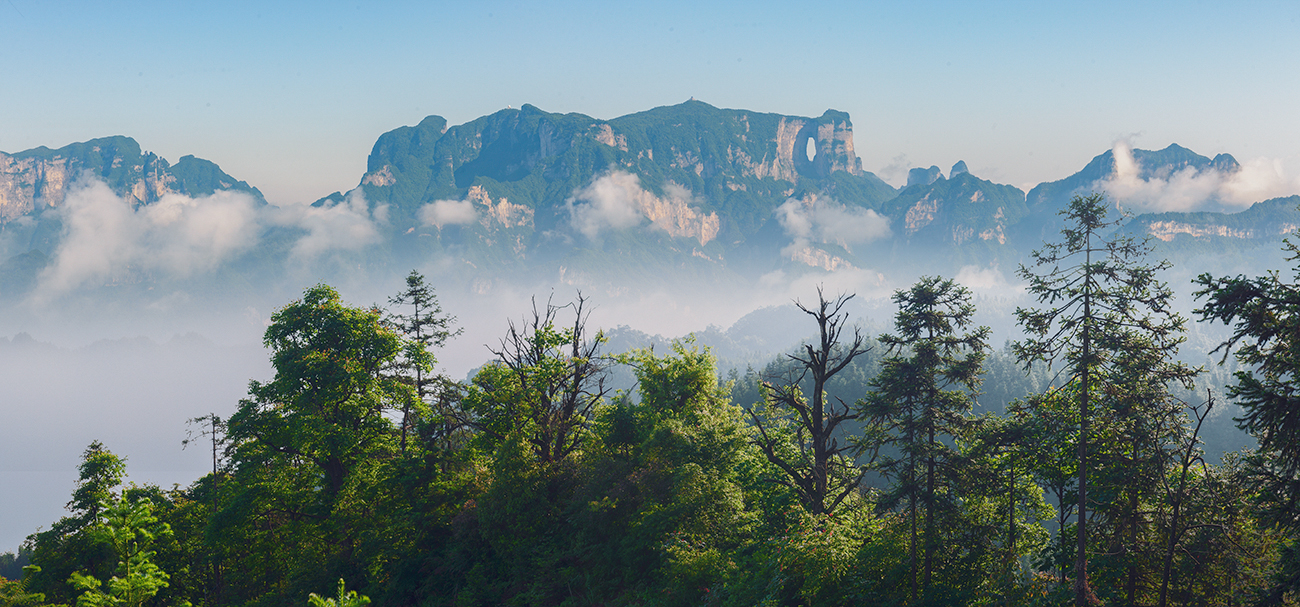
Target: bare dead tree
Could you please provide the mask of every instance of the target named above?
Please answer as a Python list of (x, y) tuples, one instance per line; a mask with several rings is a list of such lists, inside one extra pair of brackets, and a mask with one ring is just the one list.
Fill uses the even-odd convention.
[[(600, 352), (603, 333), (590, 336), (586, 327), (590, 312), (586, 308), (587, 299), (579, 293), (575, 302), (558, 306), (550, 302), (539, 310), (535, 299), (531, 316), (521, 324), (511, 323), (499, 347), (491, 350), (499, 362), (500, 368), (481, 374), (475, 381), (480, 389), (470, 397), (477, 419), (472, 423), (481, 431), (499, 439), (521, 429), (539, 460), (550, 463), (562, 460), (579, 447), (595, 406), (608, 395), (605, 379), (610, 360)], [(563, 328), (557, 325), (559, 313), (567, 308), (574, 312), (572, 324)]]
[[(857, 418), (849, 404), (838, 398), (829, 403), (825, 387), (832, 378), (868, 350), (860, 331), (855, 327), (848, 345), (840, 343), (848, 316), (841, 309), (854, 296), (841, 294), (829, 302), (819, 286), (817, 306), (810, 308), (795, 300), (796, 305), (817, 322), (819, 332), (817, 342), (804, 344), (800, 351), (787, 355), (795, 366), (780, 378), (768, 378), (762, 382), (764, 402), (749, 409), (749, 416), (757, 431), (754, 441), (770, 461), (784, 473), (780, 481), (795, 490), (808, 511), (814, 514), (830, 514), (856, 489), (865, 473), (854, 461), (849, 443), (841, 445), (834, 435), (841, 423)], [(804, 395), (800, 385), (811, 378), (811, 394)]]

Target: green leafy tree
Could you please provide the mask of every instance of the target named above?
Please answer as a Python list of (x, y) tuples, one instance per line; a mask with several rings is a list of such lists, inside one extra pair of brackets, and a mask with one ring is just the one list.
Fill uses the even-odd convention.
[(1105, 555), (1097, 559), (1097, 579), (1106, 579), (1110, 594), (1109, 600), (1133, 604), (1153, 602), (1161, 574), (1159, 562), (1165, 549), (1154, 513), (1166, 507), (1172, 494), (1163, 487), (1186, 451), (1195, 447), (1197, 438), (1188, 434), (1187, 405), (1170, 390), (1173, 384), (1189, 390), (1199, 370), (1171, 360), (1172, 353), (1153, 346), (1150, 336), (1134, 330), (1114, 341), (1120, 354), (1107, 369), (1104, 381), (1097, 384), (1100, 406), (1091, 437), (1096, 442), (1092, 502), (1096, 520), (1094, 534)]
[[(1047, 545), (1048, 533), (1041, 523), (1051, 517), (1052, 509), (1043, 499), (1043, 489), (1037, 484), (1034, 472), (1038, 451), (1028, 443), (1036, 438), (1023, 418), (1013, 415), (1002, 417), (989, 414), (972, 420), (956, 442), (961, 451), (953, 492), (960, 500), (955, 516), (950, 517), (945, 529), (949, 535), (941, 545), (945, 562), (959, 565), (946, 572), (945, 582), (974, 596), (997, 593), (1008, 604), (1022, 603), (1045, 585), (1046, 579), (1035, 579), (1022, 564), (1026, 557), (1039, 553)], [(953, 551), (952, 546), (961, 546), (962, 550)]]
[(1057, 531), (1054, 542), (1041, 554), (1037, 565), (1044, 570), (1056, 572), (1056, 583), (1063, 584), (1067, 579), (1069, 570), (1074, 564), (1074, 553), (1072, 541), (1067, 532), (1067, 526), (1077, 505), (1077, 480), (1078, 398), (1072, 392), (1078, 388), (1077, 382), (1013, 401), (1007, 408), (1018, 438), (1013, 447), (1020, 452), (1036, 482), (1050, 494), (1055, 507), (1055, 527)]
[(394, 431), (383, 412), (401, 405), (409, 394), (409, 388), (395, 379), (383, 376), (382, 369), (400, 354), (403, 344), (401, 337), (383, 324), (377, 311), (347, 307), (335, 290), (323, 284), (306, 290), (303, 299), (276, 311), (265, 333), (264, 344), (271, 352), (276, 374), (271, 382), (250, 382), (250, 398), (241, 401), (239, 409), (228, 421), (230, 440), (237, 467), (271, 458), (290, 465), (307, 464), (318, 474), (326, 498), (338, 495), (356, 465), (375, 449), (384, 450)]
[[(797, 301), (796, 306), (815, 320), (819, 329), (816, 342), (804, 344), (799, 351), (788, 355), (794, 365), (792, 370), (781, 377), (767, 377), (762, 384), (764, 401), (749, 409), (749, 417), (757, 432), (754, 441), (771, 463), (783, 472), (780, 480), (799, 495), (805, 509), (812, 514), (829, 514), (856, 490), (865, 472), (851, 457), (852, 447), (847, 440), (840, 442), (840, 426), (858, 416), (843, 399), (832, 400), (826, 392), (827, 384), (857, 358), (867, 352), (861, 332), (855, 327), (850, 341), (841, 342), (848, 315), (841, 310), (854, 295), (841, 295), (829, 301), (818, 287), (818, 304), (810, 308)], [(800, 385), (810, 379), (809, 395), (805, 395)]]
[[(955, 503), (959, 468), (953, 441), (970, 425), (966, 415), (972, 408), (987, 347), (988, 327), (970, 329), (974, 310), (968, 290), (949, 280), (925, 276), (909, 289), (896, 291), (892, 300), (900, 307), (895, 319), (896, 334), (883, 335), (880, 339), (893, 355), (883, 361), (881, 372), (871, 383), (872, 392), (858, 404), (860, 413), (871, 429), (858, 445), (863, 450), (879, 454), (882, 447), (893, 448), (874, 458), (876, 468), (895, 482), (883, 504), (905, 503), (911, 530), (909, 549), (909, 580), (912, 601), (931, 590), (938, 540), (937, 519)], [(918, 543), (918, 520), (924, 516), (923, 540)], [(923, 580), (917, 582), (918, 570), (923, 571)]]
[[(186, 439), (182, 440), (182, 450), (193, 443), (208, 442), (211, 450), (212, 464), (212, 474), (197, 481), (199, 493), (206, 494), (208, 499), (204, 509), (204, 527), (212, 525), (215, 515), (222, 509), (219, 500), (223, 488), (222, 481), (225, 474), (222, 455), (228, 443), (228, 425), (226, 420), (214, 413), (187, 420), (187, 424), (198, 429), (188, 431)], [(188, 553), (196, 557), (205, 558), (209, 561), (201, 567), (207, 573), (206, 588), (210, 602), (219, 602), (224, 585), (222, 580), (223, 568), (220, 552), (203, 550), (196, 547)], [(196, 508), (187, 508), (192, 512)], [(206, 441), (199, 440), (206, 437)]]
[[(1235, 373), (1236, 383), (1228, 388), (1228, 396), (1244, 409), (1237, 424), (1260, 440), (1253, 478), (1265, 500), (1265, 517), (1288, 531), (1292, 541), (1284, 549), (1276, 583), (1266, 600), (1271, 604), (1281, 604), (1287, 594), (1300, 592), (1300, 370), (1300, 281), (1300, 265), (1296, 266), (1294, 282), (1285, 282), (1276, 270), (1260, 277), (1214, 277), (1204, 273), (1195, 280), (1202, 288), (1195, 294), (1205, 302), (1197, 312), (1203, 320), (1219, 321), (1232, 327), (1232, 335), (1215, 350), (1223, 352), (1224, 359), (1233, 353), (1243, 368)], [(1288, 262), (1300, 261), (1300, 248), (1288, 239), (1284, 244)]]
[(108, 544), (118, 559), (115, 575), (108, 579), (106, 583), (95, 577), (78, 572), (72, 574), (69, 581), (80, 593), (76, 600), (77, 607), (141, 606), (168, 585), (169, 576), (151, 560), (155, 555), (151, 549), (155, 541), (171, 535), (172, 531), (166, 523), (161, 523), (153, 513), (153, 504), (145, 499), (131, 501), (123, 497), (102, 504), (103, 519), (88, 530), (94, 540)]
[(103, 577), (109, 575), (117, 561), (107, 545), (94, 539), (88, 532), (89, 528), (101, 519), (103, 504), (113, 502), (126, 472), (125, 460), (110, 451), (99, 441), (94, 441), (83, 451), (78, 480), (71, 499), (66, 507), (72, 514), (54, 523), (48, 531), (40, 532), (28, 538), (33, 544), (31, 561), (38, 568), (29, 581), (29, 589), (46, 595), (53, 602), (68, 602), (74, 598), (69, 592), (67, 581), (72, 573), (81, 570)]
[(383, 463), (396, 455), (397, 430), (386, 414), (410, 400), (412, 388), (382, 372), (402, 351), (403, 339), (382, 321), (379, 311), (347, 306), (334, 289), (322, 284), (308, 289), (302, 298), (275, 312), (263, 340), (271, 354), (276, 376), (269, 382), (250, 382), (250, 395), (227, 421), (232, 491), (214, 520), (214, 540), (227, 551), (218, 556), (228, 569), (223, 576), (230, 600), (247, 600), (275, 591), (278, 601), (307, 593), (304, 587), (343, 575), (360, 575), (355, 558), (359, 533), (372, 514), (365, 495), (381, 480)]
[(345, 591), (345, 583), (341, 577), (338, 582), (337, 595), (335, 598), (324, 598), (312, 592), (308, 598), (308, 604), (313, 607), (362, 607), (371, 603), (370, 599), (364, 595), (360, 595), (355, 591)]
[[(1165, 386), (1176, 380), (1189, 387), (1196, 371), (1171, 360), (1183, 338), (1184, 319), (1171, 309), (1172, 292), (1156, 277), (1169, 263), (1143, 264), (1150, 245), (1124, 236), (1104, 236), (1104, 232), (1117, 222), (1107, 220), (1108, 206), (1103, 195), (1075, 196), (1062, 214), (1067, 218), (1061, 243), (1049, 243), (1032, 254), (1032, 267), (1020, 266), (1019, 275), (1029, 283), (1028, 289), (1046, 308), (1017, 310), (1017, 320), (1028, 336), (1012, 348), (1024, 365), (1063, 360), (1071, 381), (1079, 381), (1077, 408), (1080, 426), (1077, 444), (1078, 473), (1076, 518), (1075, 601), (1080, 607), (1098, 602), (1088, 579), (1090, 441), (1093, 433), (1094, 385), (1123, 386)], [(1131, 368), (1120, 369), (1121, 362), (1139, 360), (1144, 376), (1135, 378)]]

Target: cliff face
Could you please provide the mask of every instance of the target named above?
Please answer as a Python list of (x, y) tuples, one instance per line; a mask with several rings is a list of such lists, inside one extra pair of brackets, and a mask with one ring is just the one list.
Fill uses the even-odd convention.
[(712, 203), (731, 196), (771, 209), (802, 186), (812, 188), (837, 173), (862, 183), (865, 194), (852, 202), (873, 207), (894, 194), (894, 189), (863, 170), (855, 153), (851, 121), (846, 114), (832, 110), (817, 119), (720, 109), (695, 101), (603, 121), (579, 114), (550, 114), (530, 105), (501, 111), (449, 129), (444, 119), (432, 115), (415, 127), (405, 127), (381, 135), (370, 156), (361, 184), (370, 200), (386, 202), (400, 211), (441, 199), (463, 199), (471, 187), (480, 186), (493, 196), (503, 196), (541, 211), (562, 206), (569, 195), (605, 173), (618, 169), (637, 175), (648, 190), (659, 196), (669, 183), (683, 187)]
[(247, 191), (261, 201), (263, 196), (254, 188), (225, 174), (213, 163), (187, 155), (174, 166), (154, 154), (142, 151), (138, 143), (131, 138), (118, 136), (76, 143), (54, 150), (42, 147), (13, 154), (0, 153), (0, 223), (61, 206), (72, 185), (85, 174), (102, 179), (118, 194), (137, 206), (152, 203), (168, 193), (178, 193), (194, 196), (209, 194), (217, 190)]
[(945, 256), (956, 251), (968, 256), (967, 261), (985, 263), (999, 259), (1013, 259), (1016, 253), (1008, 245), (1009, 235), (1027, 214), (1024, 192), (1012, 186), (996, 184), (973, 176), (967, 171), (956, 172), (951, 179), (945, 179), (933, 166), (930, 170), (913, 169), (924, 173), (917, 183), (902, 190), (898, 197), (884, 204), (882, 211), (889, 216), (903, 245), (933, 252), (944, 251)]
[(1255, 203), (1246, 210), (1236, 213), (1198, 212), (1177, 212), (1144, 214), (1136, 217), (1122, 228), (1127, 232), (1139, 236), (1148, 235), (1164, 243), (1169, 243), (1177, 248), (1197, 247), (1208, 248), (1221, 247), (1231, 243), (1235, 246), (1251, 243), (1271, 243), (1296, 232), (1300, 227), (1300, 196), (1290, 196)]
[[(370, 203), (387, 205), (394, 237), (426, 256), (449, 246), (468, 247), (470, 259), (516, 262), (521, 257), (568, 258), (580, 250), (603, 247), (615, 232), (622, 245), (616, 255), (644, 255), (667, 246), (670, 254), (725, 264), (725, 251), (748, 242), (773, 218), (774, 210), (788, 199), (814, 193), (830, 195), (847, 205), (875, 209), (897, 191), (863, 169), (854, 149), (853, 126), (847, 114), (831, 110), (815, 118), (721, 109), (694, 100), (675, 106), (662, 107), (603, 121), (582, 114), (550, 114), (530, 105), (501, 111), (454, 127), (438, 116), (381, 135), (373, 149), (360, 185)], [(509, 228), (499, 222), (465, 222), (457, 229), (429, 229), (421, 209), (436, 204), (471, 201), (477, 217), (490, 210), (485, 200), (505, 201), (531, 210), (530, 226)], [(505, 261), (488, 244), (501, 242), (505, 229), (514, 230), (509, 238), (527, 240)]]
[[(937, 166), (913, 169), (899, 191), (862, 169), (849, 115), (833, 110), (809, 117), (717, 108), (694, 100), (603, 121), (580, 114), (549, 113), (530, 105), (503, 110), (454, 127), (437, 115), (381, 135), (374, 145), (354, 199), (337, 192), (316, 202), (316, 206), (369, 203), (376, 245), (358, 254), (358, 264), (418, 267), (433, 263), (483, 290), (519, 277), (598, 283), (591, 286), (644, 284), (686, 274), (714, 281), (762, 276), (773, 271), (868, 270), (928, 263), (931, 271), (952, 273), (966, 265), (1014, 267), (1026, 253), (1060, 237), (1058, 211), (1074, 193), (1087, 192), (1113, 179), (1168, 181), (1189, 170), (1232, 174), (1240, 168), (1230, 155), (1206, 158), (1174, 144), (1158, 152), (1118, 147), (1097, 156), (1075, 175), (1024, 191), (973, 176), (964, 162), (955, 164), (946, 178)], [(63, 205), (70, 188), (87, 175), (97, 179), (136, 206), (149, 205), (174, 192), (198, 198), (225, 189), (261, 194), (206, 160), (185, 156), (173, 166), (126, 137), (107, 137), (52, 150), (44, 148), (0, 155), (0, 250), (0, 284), (20, 284), (4, 276), (22, 274), (27, 283), (62, 238), (61, 213), (42, 214)], [(1249, 247), (1295, 231), (1300, 222), (1295, 200), (1279, 198), (1238, 214), (1184, 213), (1141, 215), (1125, 227), (1136, 235), (1150, 235), (1171, 247)], [(274, 224), (246, 262), (248, 270), (274, 269), (283, 261), (302, 226)]]

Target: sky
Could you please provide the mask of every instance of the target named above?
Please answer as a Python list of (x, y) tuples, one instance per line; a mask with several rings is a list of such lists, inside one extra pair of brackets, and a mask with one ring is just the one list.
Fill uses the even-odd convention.
[[(1069, 176), (1105, 150), (1160, 149), (1174, 142), (1207, 156), (1228, 152), (1246, 165), (1284, 174), (1283, 184), (1300, 184), (1299, 4), (1291, 2), (846, 2), (842, 3), (702, 2), (237, 2), (233, 3), (0, 1), (0, 150), (8, 153), (124, 134), (173, 163), (188, 153), (213, 161), (281, 206), (307, 202), (358, 185), (371, 147), (380, 134), (436, 114), (455, 124), (528, 102), (546, 111), (608, 119), (693, 98), (721, 107), (815, 117), (830, 108), (850, 113), (863, 166), (896, 186), (905, 183), (907, 168), (964, 162), (980, 177), (1022, 188)], [(0, 322), (0, 493), (24, 498), (0, 500), (0, 553), (63, 513), (83, 445), (110, 430), (136, 481), (185, 484), (202, 473), (207, 461), (202, 451), (178, 451), (185, 419), (235, 404), (251, 378), (266, 378), (270, 367), (257, 341), (269, 308), (234, 310), (248, 321), (240, 332), (176, 340), (192, 328), (147, 323), (61, 345), (20, 342), (12, 318)], [(495, 303), (492, 323), (453, 346), (466, 351), (458, 374), (471, 367), (511, 314), (524, 310), (531, 293), (514, 293)], [(171, 264), (212, 262), (211, 253), (169, 241), (187, 255), (158, 257)], [(1234, 187), (1208, 178), (1161, 186), (1194, 193)], [(132, 242), (150, 235), (143, 225), (109, 249), (134, 260)], [(162, 368), (168, 381), (143, 383), (129, 374), (137, 368)], [(653, 306), (680, 317), (700, 313), (666, 300)], [(1153, 185), (1128, 179), (1112, 183), (1115, 192), (1135, 192)], [(614, 321), (633, 316), (614, 302), (597, 312)], [(445, 301), (448, 310), (466, 317), (466, 306)]]
[(1038, 182), (1064, 178), (1122, 139), (1143, 150), (1178, 143), (1206, 156), (1229, 152), (1242, 161), (1268, 157), (1292, 174), (1300, 173), (1297, 62), (1300, 57), (1299, 4), (1282, 2), (980, 2), (852, 2), (805, 5), (765, 2), (335, 3), (43, 2), (6, 0), (0, 4), (0, 82), (0, 151), (10, 152), (122, 134), (172, 162), (189, 153), (214, 161), (230, 174), (260, 188), (274, 204), (307, 202), (358, 185), (372, 144), (382, 133), (437, 113), (454, 125), (524, 102), (552, 112), (576, 112), (604, 119), (695, 98), (717, 106), (814, 117), (831, 107), (851, 114), (863, 167), (900, 186), (910, 167), (937, 165), (944, 170), (964, 159), (975, 175), (1027, 189)]

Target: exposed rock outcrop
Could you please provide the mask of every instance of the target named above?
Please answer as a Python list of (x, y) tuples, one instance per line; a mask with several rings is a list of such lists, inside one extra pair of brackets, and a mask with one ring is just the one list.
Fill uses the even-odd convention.
[(945, 177), (937, 166), (932, 166), (927, 169), (921, 168), (913, 168), (908, 172), (907, 187), (929, 185)]
[(196, 197), (222, 190), (246, 191), (264, 203), (261, 193), (247, 184), (224, 173), (214, 163), (186, 155), (174, 166), (154, 154), (142, 151), (138, 143), (131, 138), (118, 136), (76, 143), (54, 150), (42, 147), (13, 154), (0, 153), (0, 223), (60, 206), (77, 180), (86, 177), (101, 179), (116, 193), (137, 206), (155, 202), (167, 194), (178, 193)]

